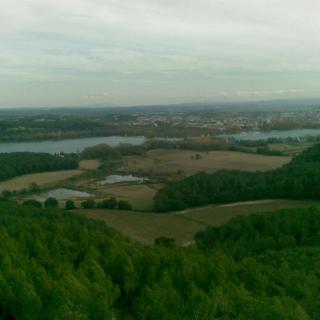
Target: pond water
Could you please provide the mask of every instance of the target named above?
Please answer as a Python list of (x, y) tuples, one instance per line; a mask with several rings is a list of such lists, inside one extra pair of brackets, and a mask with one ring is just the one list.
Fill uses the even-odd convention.
[(144, 183), (142, 182), (149, 180), (146, 178), (138, 177), (131, 175), (109, 175), (103, 180), (98, 182), (98, 185), (107, 185), (119, 183), (124, 182), (129, 182)]
[(89, 198), (87, 197), (93, 196), (92, 195), (86, 192), (82, 192), (80, 191), (63, 188), (58, 188), (42, 194), (41, 195), (46, 198), (52, 197), (58, 199), (58, 200), (65, 199), (84, 198)]
[(272, 138), (278, 138), (282, 139), (289, 138), (303, 138), (307, 136), (316, 136), (320, 135), (320, 129), (297, 129), (293, 130), (274, 130), (267, 132), (245, 132), (237, 134), (230, 134), (224, 135), (224, 137), (235, 138), (233, 139), (240, 140), (252, 140), (250, 141), (259, 140), (266, 140)]

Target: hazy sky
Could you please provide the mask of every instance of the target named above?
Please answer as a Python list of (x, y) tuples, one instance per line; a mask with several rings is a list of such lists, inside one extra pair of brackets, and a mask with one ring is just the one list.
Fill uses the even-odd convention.
[(110, 104), (125, 105), (195, 101), (207, 101), (227, 99), (253, 99), (320, 96), (320, 0), (125, 0), (0, 0), (0, 106), (36, 106)]

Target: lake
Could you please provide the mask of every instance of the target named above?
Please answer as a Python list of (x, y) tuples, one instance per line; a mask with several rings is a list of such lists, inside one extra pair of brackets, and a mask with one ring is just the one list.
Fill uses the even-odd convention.
[(250, 141), (259, 140), (266, 140), (272, 138), (278, 138), (282, 139), (289, 138), (302, 138), (306, 136), (316, 136), (320, 135), (320, 129), (295, 129), (293, 130), (274, 130), (267, 132), (245, 132), (237, 134), (232, 134), (222, 135), (225, 137), (233, 138), (237, 140), (252, 140)]
[(96, 137), (73, 139), (68, 139), (53, 141), (22, 142), (0, 143), (0, 153), (13, 152), (23, 152), (27, 151), (32, 152), (43, 152), (52, 154), (61, 152), (70, 153), (74, 153), (81, 152), (84, 148), (100, 144), (105, 143), (113, 147), (123, 143), (134, 145), (139, 145), (143, 143), (148, 139), (142, 136), (124, 137), (126, 136), (111, 136), (109, 137)]
[[(23, 152), (27, 151), (32, 152), (42, 152), (54, 154), (59, 152), (72, 153), (81, 152), (84, 148), (104, 143), (113, 147), (123, 143), (134, 145), (139, 145), (145, 142), (147, 138), (140, 136), (111, 136), (107, 137), (95, 137), (72, 139), (66, 139), (54, 141), (18, 142), (0, 143), (0, 153), (19, 152)], [(289, 137), (294, 138), (302, 138), (305, 136), (316, 136), (320, 135), (320, 129), (298, 129), (294, 130), (275, 130), (267, 132), (245, 132), (237, 134), (232, 134), (222, 135), (225, 137), (233, 138), (237, 140), (266, 140), (270, 138), (285, 138)], [(182, 140), (182, 138), (156, 138), (159, 139), (163, 139), (171, 141)]]

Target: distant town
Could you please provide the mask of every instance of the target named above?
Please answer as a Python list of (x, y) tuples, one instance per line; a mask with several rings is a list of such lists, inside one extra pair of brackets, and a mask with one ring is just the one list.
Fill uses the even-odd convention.
[(216, 103), (210, 104), (201, 104), (143, 107), (109, 108), (101, 107), (62, 108), (42, 109), (0, 110), (0, 141), (4, 142), (19, 141), (33, 141), (72, 138), (112, 136), (144, 136), (148, 138), (157, 137), (186, 137), (215, 136), (223, 134), (233, 134), (247, 132), (267, 132), (273, 130), (312, 129), (320, 128), (320, 102), (316, 100), (297, 101), (285, 100), (284, 101), (235, 103), (223, 104)]

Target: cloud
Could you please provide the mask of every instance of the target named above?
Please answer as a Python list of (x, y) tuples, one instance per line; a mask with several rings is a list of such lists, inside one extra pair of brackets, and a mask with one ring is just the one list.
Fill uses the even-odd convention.
[[(0, 75), (1, 95), (0, 104), (14, 102), (20, 87), (16, 83), (21, 81), (26, 85), (33, 83), (46, 83), (53, 88), (63, 82), (66, 90), (58, 94), (75, 93), (75, 103), (86, 85), (94, 92), (118, 84), (116, 90), (119, 102), (130, 103), (130, 94), (145, 96), (146, 85), (155, 103), (161, 102), (163, 97), (171, 96), (171, 91), (176, 90), (179, 97), (184, 96), (186, 100), (193, 95), (205, 95), (214, 87), (222, 92), (235, 92), (240, 86), (243, 91), (274, 92), (282, 88), (305, 87), (310, 91), (319, 91), (317, 76), (320, 70), (320, 43), (317, 36), (320, 31), (320, 21), (318, 17), (320, 2), (316, 0), (183, 0), (130, 0), (126, 1), (108, 0), (2, 0), (0, 7), (0, 62), (2, 67)], [(41, 90), (36, 90), (32, 94), (32, 101), (44, 101)], [(48, 105), (53, 96), (47, 95)]]
[(108, 91), (107, 93), (105, 90), (105, 92), (93, 94), (87, 94), (83, 96), (84, 99), (89, 100), (98, 100), (102, 101), (103, 100), (110, 95)]

